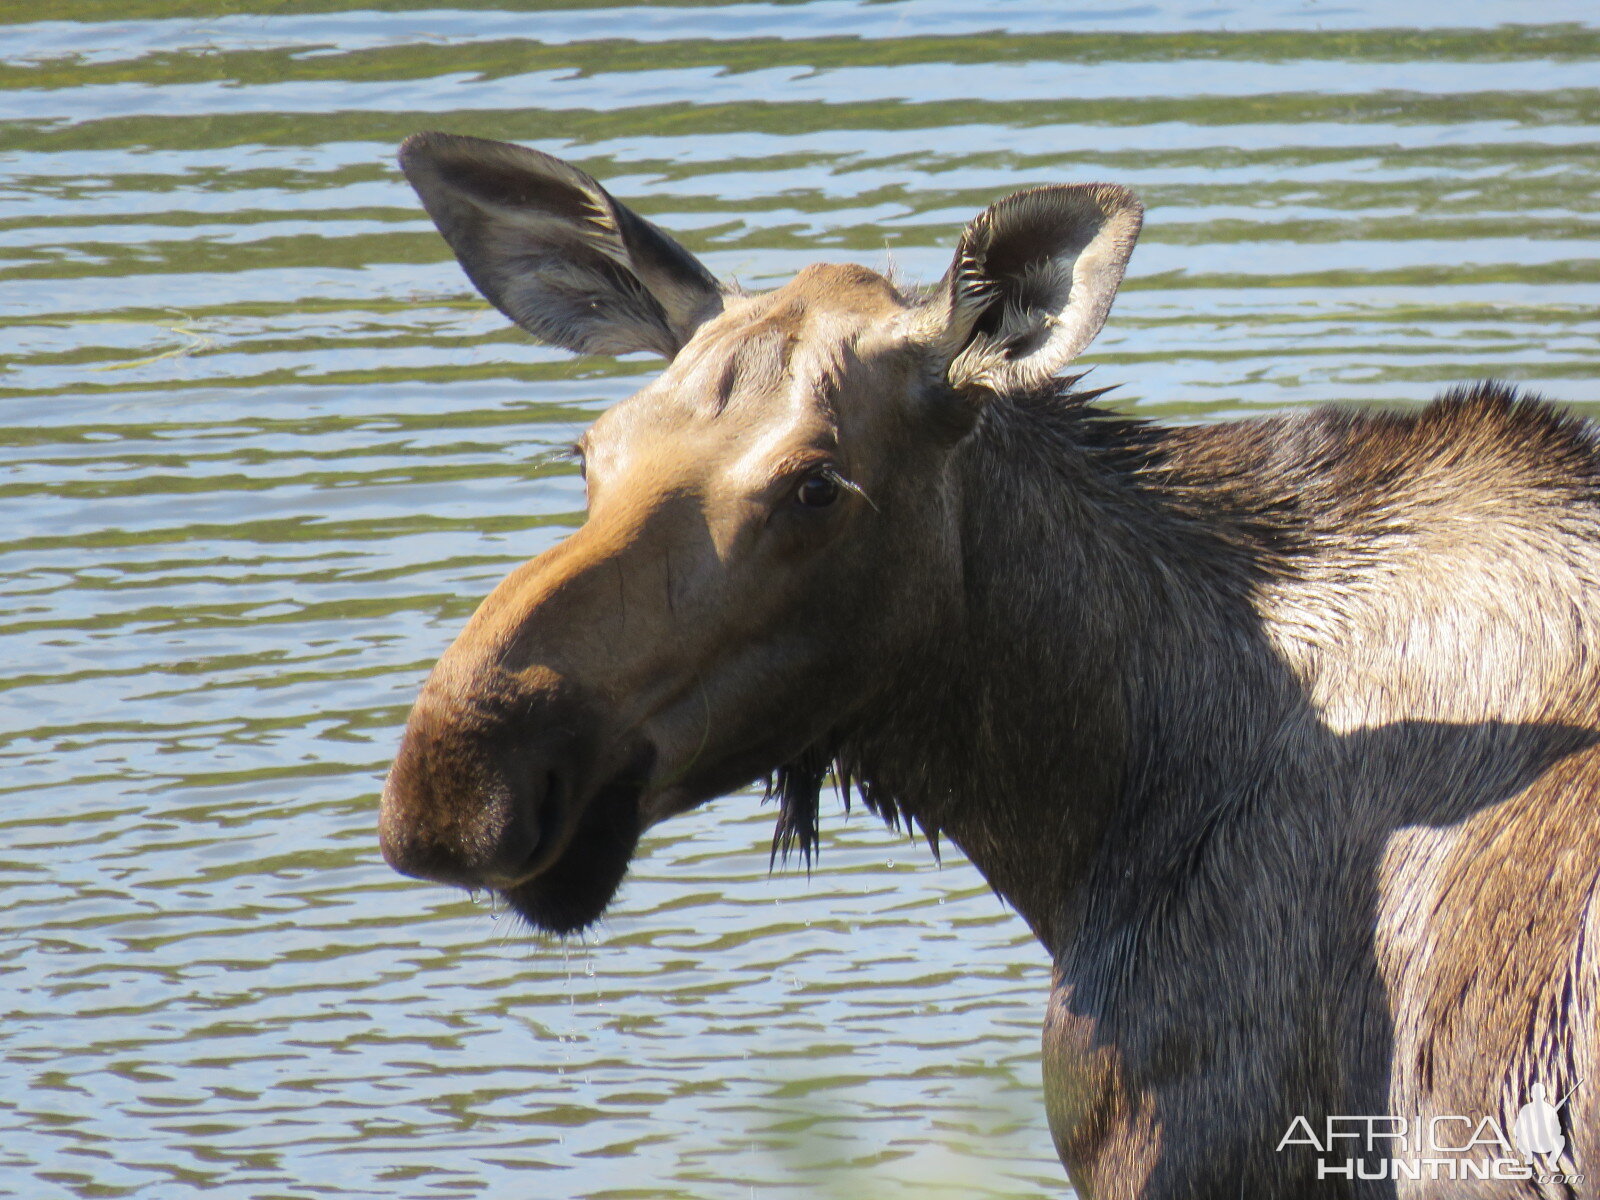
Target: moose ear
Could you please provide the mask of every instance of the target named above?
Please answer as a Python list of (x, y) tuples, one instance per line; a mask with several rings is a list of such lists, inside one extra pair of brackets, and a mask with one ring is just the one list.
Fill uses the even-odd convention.
[(957, 388), (985, 386), (1002, 395), (1040, 388), (1088, 346), (1104, 325), (1141, 226), (1143, 207), (1131, 192), (1113, 184), (1044, 187), (1016, 193), (979, 214), (964, 230), (953, 264), (919, 315), (917, 337), (944, 358), (948, 380)]
[(679, 243), (611, 197), (593, 178), (560, 159), (515, 145), (431, 131), (408, 138), (400, 152), (400, 167), (475, 286), (501, 311), (540, 340), (580, 353), (617, 354), (646, 349), (671, 359), (701, 323), (721, 310), (723, 293), (714, 277)]

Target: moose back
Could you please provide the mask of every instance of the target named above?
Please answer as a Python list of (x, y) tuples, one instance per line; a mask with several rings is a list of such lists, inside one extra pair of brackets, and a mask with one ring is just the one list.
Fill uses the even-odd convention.
[(1407, 413), (1330, 410), (1172, 429), (1104, 409), (1061, 373), (1103, 326), (1143, 219), (1135, 197), (1110, 184), (1040, 188), (1004, 198), (966, 226), (944, 279), (915, 291), (860, 266), (814, 265), (772, 293), (742, 293), (567, 162), (504, 143), (429, 133), (407, 141), (401, 166), (476, 287), (535, 337), (583, 354), (653, 351), (669, 361), (661, 377), (599, 418), (575, 448), (587, 478), (588, 519), (571, 537), (510, 574), (484, 601), (423, 684), (382, 796), (383, 854), (405, 874), (499, 893), (537, 929), (582, 930), (607, 909), (644, 829), (765, 776), (779, 801), (777, 847), (814, 847), (819, 792), (829, 778), (883, 816), (953, 840), (1027, 921), (1055, 964), (1044, 1032), (1046, 1106), (1058, 1150), (1083, 1197), (1278, 1197), (1588, 1195), (1600, 1145), (1600, 906), (1600, 617), (1600, 460), (1594, 428), (1536, 398), (1482, 383)]

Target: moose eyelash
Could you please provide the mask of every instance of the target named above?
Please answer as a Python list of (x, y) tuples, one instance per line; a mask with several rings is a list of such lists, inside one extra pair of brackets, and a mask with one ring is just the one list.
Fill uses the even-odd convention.
[(569, 464), (578, 466), (581, 474), (585, 458), (582, 447), (578, 442), (562, 446), (546, 449), (535, 456), (532, 465), (537, 469), (560, 464)]
[(827, 467), (819, 473), (840, 487), (856, 495), (875, 512), (880, 512), (879, 508), (860, 486), (840, 474), (835, 468)]

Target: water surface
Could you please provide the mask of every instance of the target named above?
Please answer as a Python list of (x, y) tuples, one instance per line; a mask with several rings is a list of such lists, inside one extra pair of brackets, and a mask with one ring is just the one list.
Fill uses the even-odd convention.
[(508, 568), (560, 539), (579, 520), (579, 481), (545, 453), (651, 375), (649, 360), (575, 359), (528, 342), (473, 294), (391, 164), (399, 140), (426, 127), (525, 141), (575, 160), (729, 276), (767, 287), (817, 257), (938, 276), (962, 221), (1026, 184), (1108, 178), (1137, 188), (1150, 212), (1122, 299), (1088, 361), (1132, 411), (1196, 421), (1328, 401), (1419, 403), (1451, 381), (1498, 374), (1600, 410), (1600, 27), (1590, 2), (1420, 4), (1341, 3), (1069, 5), (941, 0), (545, 5), (93, 0), (61, 8), (10, 6), (0, 17), (0, 595), (0, 788), (0, 1192), (21, 1197), (847, 1197), (1012, 1197), (1066, 1194), (1038, 1101), (1037, 1039), (1048, 964), (968, 864), (829, 809), (818, 870), (766, 874), (771, 815), (752, 794), (731, 797), (657, 831), (606, 926), (579, 944), (543, 945), (468, 897), (392, 876), (374, 850), (375, 793), (416, 685), (478, 600)]

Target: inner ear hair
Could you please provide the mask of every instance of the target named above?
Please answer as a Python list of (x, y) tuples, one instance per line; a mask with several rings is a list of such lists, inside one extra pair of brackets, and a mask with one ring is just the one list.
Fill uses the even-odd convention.
[(1142, 223), (1143, 207), (1129, 190), (1109, 183), (1036, 188), (1009, 196), (976, 217), (963, 232), (953, 263), (918, 319), (918, 335), (946, 365), (946, 377), (956, 389), (985, 388), (1002, 394), (1042, 388), (1091, 343), (1103, 326), (1117, 292)]

